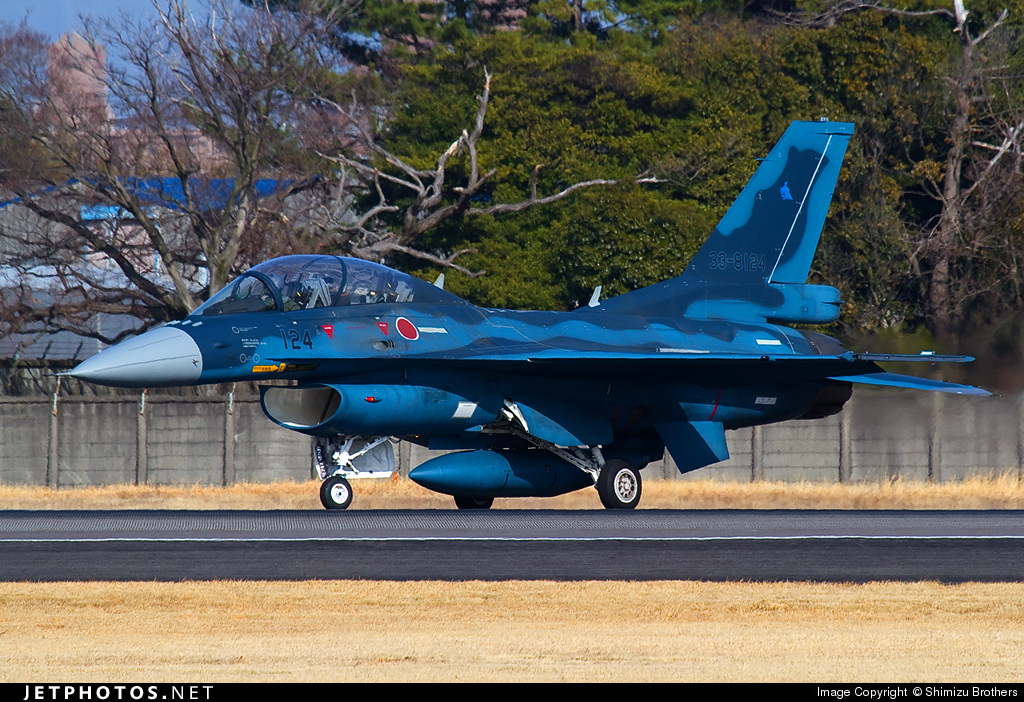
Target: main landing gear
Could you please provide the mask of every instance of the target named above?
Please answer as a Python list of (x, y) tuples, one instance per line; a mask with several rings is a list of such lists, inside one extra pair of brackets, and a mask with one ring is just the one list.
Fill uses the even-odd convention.
[[(508, 432), (521, 438), (541, 449), (548, 451), (591, 476), (597, 489), (603, 506), (608, 509), (634, 509), (639, 503), (642, 490), (642, 483), (639, 470), (624, 460), (619, 459), (605, 460), (600, 446), (565, 448), (536, 437), (530, 434), (525, 420), (519, 407), (513, 402), (506, 400), (504, 416), (508, 423)], [(589, 447), (589, 455), (584, 451)]]
[(596, 486), (602, 503), (607, 509), (634, 509), (639, 503), (642, 490), (642, 484), (640, 472), (634, 467), (622, 460), (613, 459), (604, 463), (600, 470)]

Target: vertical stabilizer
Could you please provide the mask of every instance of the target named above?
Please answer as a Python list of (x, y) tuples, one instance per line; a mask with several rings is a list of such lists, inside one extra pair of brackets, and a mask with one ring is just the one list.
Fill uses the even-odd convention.
[(595, 313), (642, 314), (759, 321), (769, 320), (819, 324), (833, 321), (839, 317), (839, 291), (831, 287), (806, 284), (849, 140), (854, 131), (853, 123), (823, 122), (792, 122), (683, 273), (675, 278), (612, 298), (591, 309)]
[(801, 284), (806, 282), (848, 143), (854, 129), (853, 123), (824, 122), (793, 122), (748, 183), (682, 275), (681, 279), (711, 282), (752, 283), (763, 282)]

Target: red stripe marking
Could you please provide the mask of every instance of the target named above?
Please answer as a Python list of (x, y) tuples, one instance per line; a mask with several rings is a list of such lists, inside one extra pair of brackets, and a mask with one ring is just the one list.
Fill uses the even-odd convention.
[(714, 408), (709, 418), (709, 420), (714, 418), (715, 415), (719, 406), (719, 402), (722, 394), (722, 389), (719, 389), (716, 399)]

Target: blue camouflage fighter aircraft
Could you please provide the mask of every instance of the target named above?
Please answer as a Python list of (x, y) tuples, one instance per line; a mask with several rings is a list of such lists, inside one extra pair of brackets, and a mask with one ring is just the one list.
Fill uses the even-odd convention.
[(641, 469), (669, 452), (682, 473), (728, 459), (726, 430), (794, 419), (814, 419), (839, 413), (856, 383), (988, 396), (978, 388), (884, 372), (877, 361), (970, 361), (966, 356), (853, 354), (827, 335), (783, 327), (782, 323), (823, 324), (839, 317), (840, 296), (836, 288), (806, 282), (853, 125), (823, 121), (792, 123), (683, 273), (668, 281), (601, 301), (597, 290), (590, 304), (571, 312), (512, 311), (477, 307), (431, 284), (373, 262), (325, 255), (285, 256), (250, 269), (183, 320), (167, 324), (104, 351), (80, 364), (69, 374), (85, 381), (121, 387), (150, 387), (274, 379), (294, 381), (261, 386), (261, 407), (273, 423), (312, 436), (314, 461), (322, 479), (321, 500), (328, 509), (345, 509), (353, 499), (349, 479), (393, 472), (392, 437), (451, 452), (424, 462), (409, 477), (429, 489), (453, 496), (459, 508), (489, 508), (496, 497), (553, 496), (595, 485), (606, 508), (635, 508), (641, 498)]

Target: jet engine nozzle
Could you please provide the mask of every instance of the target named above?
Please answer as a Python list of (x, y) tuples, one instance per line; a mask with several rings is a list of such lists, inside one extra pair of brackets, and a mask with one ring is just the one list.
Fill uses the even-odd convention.
[(75, 367), (68, 375), (75, 378), (102, 385), (118, 387), (157, 387), (195, 384), (199, 380), (203, 367), (203, 361), (200, 349), (190, 335), (179, 329), (171, 327), (163, 327), (146, 332), (100, 352)]

